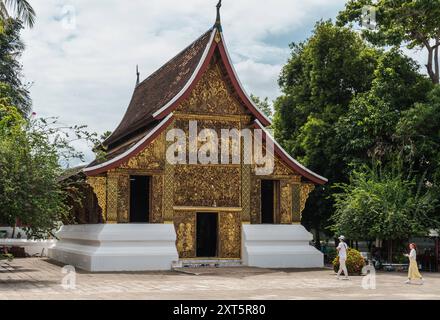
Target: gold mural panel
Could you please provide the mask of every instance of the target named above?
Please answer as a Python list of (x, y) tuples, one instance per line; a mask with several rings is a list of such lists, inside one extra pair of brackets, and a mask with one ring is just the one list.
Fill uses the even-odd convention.
[(281, 181), (280, 184), (280, 195), (281, 199), (280, 212), (280, 223), (283, 224), (291, 224), (292, 222), (292, 189), (290, 184), (286, 181)]
[(130, 187), (130, 176), (127, 174), (119, 174), (118, 177), (118, 192), (117, 209), (118, 223), (129, 223), (129, 219)]
[(220, 222), (219, 235), (220, 243), (219, 250), (220, 248), (219, 257), (224, 258), (234, 258), (239, 259), (241, 256), (241, 220), (240, 215), (236, 213), (226, 212), (220, 212)]
[(296, 223), (300, 223), (301, 221), (301, 184), (299, 183), (295, 183), (293, 184), (292, 185), (292, 212), (293, 216), (292, 218), (292, 222)]
[(161, 175), (157, 175), (152, 177), (152, 183), (151, 206), (151, 223), (163, 223), (162, 209), (163, 199), (163, 195), (164, 177)]
[(183, 102), (176, 110), (178, 112), (200, 114), (225, 114), (229, 115), (234, 114), (244, 114), (248, 112), (232, 95), (229, 87), (223, 78), (221, 69), (218, 63), (211, 63), (209, 67), (204, 74), (191, 93), (190, 97)]
[(106, 222), (107, 218), (107, 178), (102, 176), (97, 176), (95, 177), (87, 177), (87, 182), (91, 187), (97, 198), (98, 204), (101, 209), (102, 215), (102, 221)]
[(219, 207), (240, 207), (241, 183), (241, 176), (240, 167), (222, 166), (181, 165), (175, 166), (174, 193), (174, 205), (179, 206)]
[[(172, 221), (174, 212), (173, 210), (174, 202), (174, 188), (175, 166), (171, 164), (167, 161), (165, 161), (164, 171), (163, 190), (163, 221)], [(175, 127), (175, 121), (170, 125), (170, 129)], [(173, 142), (166, 142), (167, 149)]]
[(107, 222), (110, 223), (116, 223), (118, 220), (118, 184), (119, 180), (118, 175), (113, 173), (114, 172), (108, 172), (107, 183)]
[(194, 258), (196, 255), (196, 218), (194, 212), (180, 212), (176, 211), (174, 215), (174, 224), (176, 231), (177, 238), (176, 243), (177, 250), (179, 254), (179, 258)]
[(165, 153), (165, 135), (166, 134), (162, 133), (151, 143), (142, 151), (137, 155), (135, 157), (131, 157), (128, 161), (122, 164), (119, 168), (122, 169), (131, 169), (154, 170), (159, 170), (164, 168), (165, 160), (166, 160)]
[[(266, 164), (264, 165), (258, 165), (259, 168), (263, 168), (264, 166), (269, 167), (272, 162), (273, 168), (273, 172), (265, 177), (286, 177), (290, 176), (295, 175), (295, 172), (282, 161), (278, 156), (273, 156), (272, 154), (272, 158), (270, 157), (266, 158)], [(257, 166), (255, 163), (252, 168), (254, 169), (252, 171), (255, 175)], [(263, 147), (263, 152), (262, 156), (266, 156), (266, 149), (264, 145)], [(261, 160), (258, 160), (259, 164)], [(256, 157), (256, 155), (253, 156)], [(257, 162), (257, 160), (254, 161)]]
[(251, 223), (254, 224), (260, 224), (261, 222), (261, 179), (259, 179), (255, 176), (252, 176), (251, 181), (252, 190), (251, 195)]
[(250, 222), (251, 220), (251, 169), (251, 165), (243, 164), (242, 167), (242, 221), (246, 222)]

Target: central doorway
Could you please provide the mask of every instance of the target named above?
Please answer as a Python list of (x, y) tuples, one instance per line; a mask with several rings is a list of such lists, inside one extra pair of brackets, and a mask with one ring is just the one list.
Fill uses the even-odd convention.
[(150, 219), (150, 176), (130, 176), (130, 223), (149, 223)]
[(218, 228), (218, 213), (197, 213), (197, 249), (196, 251), (197, 257), (204, 257), (204, 258), (217, 256), (217, 246), (218, 238), (217, 240)]
[(277, 220), (279, 209), (279, 181), (273, 180), (262, 180), (261, 183), (261, 224), (273, 224), (278, 222)]

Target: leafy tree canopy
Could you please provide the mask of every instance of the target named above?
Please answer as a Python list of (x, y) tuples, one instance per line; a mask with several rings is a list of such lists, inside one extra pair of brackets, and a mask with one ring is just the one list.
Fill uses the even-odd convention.
[(31, 102), (27, 88), (22, 82), (22, 66), (19, 61), (19, 59), (24, 49), (24, 45), (20, 39), (20, 32), (22, 28), (21, 22), (17, 20), (9, 19), (5, 21), (3, 32), (0, 32), (0, 82), (8, 85), (7, 89), (5, 86), (2, 90), (9, 90), (8, 95), (11, 99), (11, 103), (25, 116), (29, 115), (31, 108)]
[(404, 43), (410, 49), (418, 47), (425, 48), (428, 52), (428, 61), (426, 67), (429, 75), (433, 83), (438, 84), (440, 75), (439, 70), (440, 22), (439, 24), (440, 10), (440, 0), (349, 0), (346, 5), (345, 9), (338, 15), (338, 25), (345, 25), (352, 22), (356, 22), (361, 25), (365, 18), (365, 13), (369, 14), (364, 8), (373, 7), (375, 12), (376, 27), (372, 30), (368, 28), (363, 29), (363, 34), (371, 43), (381, 46), (389, 45), (398, 47)]

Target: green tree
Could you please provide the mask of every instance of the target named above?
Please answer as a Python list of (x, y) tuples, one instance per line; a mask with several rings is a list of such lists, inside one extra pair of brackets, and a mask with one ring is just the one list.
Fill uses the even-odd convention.
[(8, 96), (12, 99), (11, 103), (19, 109), (24, 116), (28, 116), (31, 109), (31, 102), (27, 88), (22, 82), (22, 66), (19, 61), (19, 59), (24, 49), (24, 45), (20, 39), (20, 32), (22, 28), (21, 22), (17, 20), (8, 19), (5, 25), (3, 32), (0, 32), (0, 83), (6, 84), (0, 90), (8, 90)]
[[(438, 200), (440, 197), (440, 86), (436, 86), (428, 95), (427, 101), (422, 103), (417, 103), (411, 108), (404, 111), (396, 126), (396, 131), (394, 137), (399, 148), (398, 150), (407, 163), (413, 163), (413, 170), (417, 172), (426, 172), (426, 184), (432, 186), (436, 191)], [(436, 213), (440, 216), (440, 212)]]
[(47, 233), (56, 228), (57, 223), (65, 218), (66, 208), (63, 201), (63, 195), (58, 186), (57, 178), (61, 171), (58, 161), (58, 154), (46, 136), (32, 130), (32, 126), (20, 115), (14, 107), (2, 105), (0, 109), (0, 202), (0, 220), (3, 224), (14, 225), (18, 220), (22, 225), (27, 226), (29, 234), (36, 237), (45, 237)]
[(259, 98), (259, 97), (252, 94), (251, 94), (250, 98), (263, 113), (270, 119), (272, 119), (273, 113), (268, 97), (265, 97), (263, 100)]
[[(351, 174), (349, 183), (337, 184), (339, 191), (333, 195), (335, 202), (335, 212), (332, 218), (333, 224), (332, 228), (334, 232), (345, 235), (354, 240), (373, 240), (377, 239), (390, 240), (406, 240), (411, 237), (418, 236), (426, 236), (431, 229), (439, 226), (439, 218), (433, 214), (438, 204), (438, 200), (433, 192), (423, 184), (423, 178), (418, 182), (414, 176), (408, 177), (401, 169), (401, 161), (397, 160), (391, 165), (384, 168), (377, 161), (372, 167), (362, 165), (354, 169)], [(393, 251), (389, 250), (389, 261)]]
[[(335, 125), (341, 116), (345, 114), (351, 101), (356, 94), (367, 92), (371, 89), (378, 58), (380, 51), (372, 48), (363, 41), (360, 36), (348, 28), (334, 26), (330, 21), (317, 23), (311, 37), (305, 42), (291, 45), (292, 52), (288, 63), (283, 67), (279, 82), (283, 94), (275, 101), (274, 129), (276, 138), (285, 148), (292, 155), (305, 165), (327, 177), (332, 183), (346, 180), (344, 172), (346, 165), (343, 160), (343, 155), (337, 142)], [(327, 221), (332, 211), (331, 189), (326, 186), (318, 188), (313, 192), (303, 215), (303, 221), (306, 226), (311, 227), (318, 231), (326, 227)]]
[(28, 26), (32, 28), (34, 26), (36, 15), (34, 10), (28, 1), (24, 0), (0, 0), (0, 21), (4, 21), (12, 17), (20, 20), (24, 22)]
[[(87, 140), (94, 142), (97, 134), (91, 134), (86, 131), (84, 126), (66, 126), (58, 123), (57, 118), (41, 119), (26, 119), (11, 104), (12, 98), (0, 94), (0, 223), (13, 226), (18, 222), (24, 226), (28, 235), (37, 238), (43, 238), (51, 234), (61, 222), (72, 222), (71, 218), (68, 214), (70, 209), (66, 204), (66, 198), (72, 195), (72, 190), (67, 188), (59, 178), (64, 171), (62, 164), (67, 165), (72, 158), (83, 159), (83, 154), (74, 149), (72, 142), (79, 140)], [(6, 85), (0, 85), (0, 92), (8, 92)]]
[(440, 30), (440, 25), (439, 21), (440, 13), (440, 1), (436, 0), (351, 0), (347, 2), (345, 9), (339, 14), (338, 19), (339, 25), (345, 25), (349, 23), (356, 22), (361, 25), (364, 18), (364, 8), (367, 6), (373, 6), (376, 10), (376, 27), (372, 30), (364, 28), (362, 32), (365, 37), (372, 43), (381, 46), (389, 45), (399, 47), (404, 44), (410, 49), (419, 48), (423, 48), (427, 50), (428, 54), (426, 68), (432, 82), (438, 84), (440, 79), (439, 64)]
[(348, 109), (344, 115), (340, 117), (335, 126), (337, 140), (343, 154), (345, 163), (359, 162), (368, 163), (372, 157), (385, 162), (387, 156), (394, 154), (400, 146), (395, 139), (396, 127), (404, 111), (413, 107), (415, 103), (426, 101), (428, 94), (433, 86), (429, 80), (418, 72), (419, 67), (415, 61), (407, 57), (397, 50), (392, 50), (382, 54), (379, 58), (370, 90), (355, 96), (349, 104)]

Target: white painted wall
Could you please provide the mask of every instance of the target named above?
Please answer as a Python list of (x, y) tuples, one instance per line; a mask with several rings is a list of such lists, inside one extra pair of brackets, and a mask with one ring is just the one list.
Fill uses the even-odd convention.
[(301, 225), (243, 225), (242, 232), (242, 261), (244, 265), (255, 267), (274, 268), (322, 268), (324, 265), (324, 258), (322, 253), (309, 243), (314, 237)]
[(55, 260), (87, 271), (96, 272), (139, 271), (170, 270), (173, 262), (178, 260), (178, 255), (175, 244), (176, 238), (175, 230), (173, 224), (103, 224), (99, 225), (75, 225), (63, 226), (56, 235), (59, 239), (55, 247), (49, 250), (49, 257)]

